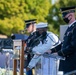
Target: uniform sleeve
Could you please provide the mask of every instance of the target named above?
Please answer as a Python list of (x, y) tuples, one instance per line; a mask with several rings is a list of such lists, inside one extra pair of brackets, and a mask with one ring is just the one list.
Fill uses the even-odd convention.
[(45, 41), (45, 43), (39, 46), (35, 46), (32, 50), (34, 53), (38, 53), (42, 54), (48, 50), (49, 50), (54, 46), (57, 41), (58, 43), (58, 37), (54, 37), (56, 36), (53, 34), (49, 34), (51, 35), (48, 35)]
[(73, 30), (71, 39), (69, 45), (68, 45), (64, 48), (59, 51), (58, 50), (58, 55), (62, 56), (66, 56), (70, 54), (73, 54), (75, 52), (76, 48), (76, 28), (73, 29), (75, 30)]
[[(48, 36), (47, 37), (44, 43), (45, 44), (43, 44), (36, 46), (32, 49), (33, 53), (40, 54), (42, 54), (53, 47), (53, 46), (58, 40), (58, 38), (57, 37), (53, 37), (55, 36), (51, 34)], [(30, 62), (28, 66), (30, 69), (34, 67), (35, 67), (35, 66), (41, 57), (42, 56), (36, 55), (34, 55), (34, 56)]]
[(42, 57), (38, 55), (34, 55), (34, 56), (30, 62), (28, 66), (31, 70), (33, 68), (33, 66), (34, 68), (37, 63), (41, 58)]
[(60, 49), (61, 51), (61, 45), (63, 44), (59, 43), (58, 45), (51, 49), (51, 53), (58, 52)]

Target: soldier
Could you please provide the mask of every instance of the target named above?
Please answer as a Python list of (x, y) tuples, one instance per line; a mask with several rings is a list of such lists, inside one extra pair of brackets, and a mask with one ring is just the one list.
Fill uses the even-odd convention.
[[(26, 51), (29, 46), (30, 48), (30, 44), (31, 44), (33, 40), (35, 35), (36, 28), (35, 24), (36, 26), (36, 19), (31, 19), (33, 20), (27, 20), (25, 21), (26, 25), (26, 29), (29, 34), (30, 32), (30, 34), (26, 41), (25, 41), (27, 46), (26, 47)], [(29, 63), (31, 59), (31, 57), (30, 53), (28, 53), (27, 58), (27, 60), (25, 62), (25, 67), (26, 69), (26, 67)], [(26, 72), (26, 75), (33, 75), (32, 70), (30, 70)], [(25, 69), (23, 70), (25, 71)], [(33, 37), (33, 35), (34, 35), (34, 36)], [(25, 53), (26, 55), (26, 52)]]
[(61, 60), (60, 63), (59, 70), (64, 72), (64, 74), (71, 75), (76, 75), (76, 24), (75, 15), (75, 11), (76, 7), (67, 7), (65, 8), (61, 8), (62, 16), (63, 16), (63, 20), (69, 25), (64, 35), (64, 36), (61, 49), (57, 50), (56, 48), (50, 51), (52, 52), (56, 52), (56, 51), (58, 52), (54, 54), (65, 57), (65, 60)]
[[(38, 33), (40, 36), (39, 35), (40, 39), (39, 37), (38, 40), (40, 43), (32, 49), (32, 51), (34, 54), (34, 56), (30, 62), (26, 69), (27, 71), (31, 69), (36, 66), (37, 62), (41, 59), (42, 56), (41, 55), (45, 53), (47, 50), (51, 49), (54, 45), (59, 43), (58, 37), (54, 34), (52, 32), (48, 32), (47, 29), (47, 23), (45, 23), (41, 22), (43, 23), (38, 23), (37, 25), (37, 29)], [(46, 68), (44, 67), (43, 75), (48, 75), (47, 71), (46, 73)], [(49, 60), (44, 60), (47, 61)], [(51, 73), (50, 75), (52, 75)], [(55, 75), (54, 73), (53, 75)], [(43, 60), (43, 62), (44, 62), (44, 61)], [(47, 63), (46, 62), (46, 64), (47, 64)], [(50, 71), (51, 71), (51, 70), (50, 69)], [(41, 73), (41, 75), (42, 75), (42, 74)]]

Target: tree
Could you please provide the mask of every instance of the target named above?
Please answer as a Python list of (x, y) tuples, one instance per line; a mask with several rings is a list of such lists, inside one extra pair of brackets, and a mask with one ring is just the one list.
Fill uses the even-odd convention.
[(19, 33), (19, 31), (24, 29), (25, 23), (24, 25), (24, 20), (31, 19), (37, 18), (36, 19), (39, 21), (37, 22), (41, 21), (46, 22), (46, 19), (45, 19), (48, 14), (48, 13), (50, 6), (49, 0), (0, 0), (0, 34), (4, 34), (8, 36), (10, 36), (11, 33)]
[[(50, 6), (49, 14), (46, 19), (47, 19), (47, 20), (50, 25), (49, 26), (49, 30), (51, 30), (55, 33), (58, 34), (59, 32), (60, 25), (64, 25), (67, 24), (63, 21), (62, 16), (60, 10), (61, 7), (74, 6), (76, 6), (76, 1), (74, 0), (57, 0), (57, 2), (53, 5), (52, 6), (51, 8)], [(53, 28), (53, 29), (52, 30), (52, 28)]]

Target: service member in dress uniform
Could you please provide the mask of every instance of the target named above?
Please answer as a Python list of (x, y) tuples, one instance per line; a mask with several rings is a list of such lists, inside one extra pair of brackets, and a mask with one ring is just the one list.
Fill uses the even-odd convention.
[[(36, 35), (35, 31), (36, 33), (36, 19), (30, 19), (32, 20), (27, 20), (25, 21), (26, 25), (26, 29), (28, 33), (30, 33), (29, 37), (25, 40), (27, 41), (25, 41), (27, 46), (26, 45), (26, 49), (30, 47), (30, 45), (35, 38), (35, 33)], [(29, 52), (27, 55), (27, 60), (25, 62), (25, 68), (26, 68), (29, 63), (31, 59), (31, 54)], [(26, 72), (26, 75), (33, 75), (32, 70), (30, 70)], [(26, 71), (25, 69), (23, 70)], [(26, 51), (26, 50), (25, 49), (25, 51)], [(26, 55), (26, 52), (25, 53)]]
[[(68, 27), (64, 35), (64, 36), (61, 49), (59, 50), (58, 48), (59, 51), (56, 53), (60, 56), (66, 57), (65, 58), (65, 60), (61, 60), (60, 63), (60, 65), (59, 70), (64, 72), (64, 74), (71, 75), (76, 75), (76, 73), (72, 73), (75, 72), (76, 72), (76, 24), (75, 15), (75, 11), (76, 7), (68, 7), (64, 8), (61, 8), (61, 12), (62, 12), (63, 19), (68, 25)], [(56, 51), (56, 47), (53, 51), (52, 49), (51, 52), (55, 52)]]
[[(40, 43), (32, 49), (32, 51), (34, 53), (34, 56), (30, 62), (27, 68), (26, 68), (28, 70), (32, 69), (33, 67), (35, 67), (37, 63), (42, 57), (41, 55), (44, 54), (48, 50), (51, 49), (53, 46), (55, 46), (55, 44), (58, 44), (60, 43), (58, 37), (54, 34), (52, 32), (49, 32), (47, 31), (47, 23), (43, 23), (43, 22), (39, 23), (36, 26), (37, 27), (37, 30), (40, 36), (43, 36), (39, 39)], [(47, 69), (46, 69), (48, 64), (47, 62), (48, 62), (48, 59), (44, 59), (43, 62), (41, 65), (44, 64), (45, 66), (43, 67), (43, 73), (41, 75), (55, 75), (55, 74), (51, 74), (51, 72), (50, 72), (51, 71), (51, 68), (49, 72), (47, 72)], [(52, 66), (52, 63), (54, 65), (53, 62), (50, 61), (51, 62), (51, 66)], [(44, 62), (44, 61), (46, 61)], [(42, 69), (42, 68), (41, 69)], [(50, 74), (49, 73), (50, 73)]]

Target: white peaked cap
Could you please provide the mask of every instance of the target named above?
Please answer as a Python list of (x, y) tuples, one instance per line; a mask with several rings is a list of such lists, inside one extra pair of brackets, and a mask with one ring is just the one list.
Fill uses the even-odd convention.
[(36, 27), (37, 28), (43, 28), (48, 26), (48, 24), (46, 23), (41, 22), (37, 24)]

